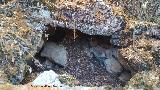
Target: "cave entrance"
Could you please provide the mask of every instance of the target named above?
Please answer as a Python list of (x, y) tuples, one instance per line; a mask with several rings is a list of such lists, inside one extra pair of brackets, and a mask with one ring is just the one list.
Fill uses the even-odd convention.
[[(55, 28), (49, 27), (49, 29), (45, 31), (44, 35), (43, 36), (44, 44), (40, 51), (39, 51), (35, 57), (35, 58), (39, 60), (43, 67), (43, 69), (39, 69), (41, 71), (44, 70), (49, 70), (51, 69), (57, 73), (61, 75), (64, 74), (71, 76), (72, 76), (73, 81), (69, 81), (69, 82), (65, 81), (65, 83), (73, 85), (92, 86), (100, 86), (111, 85), (115, 86), (124, 84), (125, 83), (119, 80), (120, 73), (124, 71), (123, 68), (118, 61), (114, 61), (115, 60), (117, 60), (116, 53), (115, 53), (117, 49), (113, 46), (110, 43), (110, 38), (112, 37), (93, 35), (88, 35), (81, 32), (77, 30), (72, 30), (64, 28), (59, 27)], [(47, 45), (48, 43), (52, 43), (51, 44), (48, 48)], [(53, 48), (53, 52), (58, 51), (57, 53), (51, 53)], [(38, 70), (38, 69), (34, 67), (35, 71)], [(58, 62), (54, 61), (59, 60)], [(112, 62), (112, 58), (114, 62)], [(67, 62), (67, 64), (65, 63), (63, 62)], [(50, 59), (56, 59), (52, 60)]]

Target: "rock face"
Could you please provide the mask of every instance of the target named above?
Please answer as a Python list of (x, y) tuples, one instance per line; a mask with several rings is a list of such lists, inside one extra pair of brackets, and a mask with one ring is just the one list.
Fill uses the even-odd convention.
[(158, 25), (147, 26), (143, 25), (138, 25), (134, 27), (133, 30), (133, 34), (135, 37), (138, 36), (142, 35), (142, 34), (149, 37), (150, 38), (160, 39), (160, 26)]
[(111, 44), (115, 46), (122, 47), (126, 47), (132, 44), (132, 31), (127, 32), (121, 31), (117, 32), (114, 32), (116, 33), (112, 34), (110, 41)]
[(133, 70), (137, 70), (139, 71), (144, 70), (148, 70), (153, 69), (151, 68), (155, 66), (154, 62), (155, 63), (158, 65), (159, 65), (159, 54), (160, 56), (159, 52), (160, 50), (159, 46), (160, 40), (159, 41), (160, 31), (159, 26), (148, 26), (138, 25), (133, 28), (132, 36), (131, 36), (133, 41), (131, 42), (133, 43), (128, 46), (128, 47), (120, 49), (120, 53), (122, 56), (123, 57), (127, 60), (131, 67), (135, 69)]
[(111, 73), (120, 73), (123, 69), (119, 62), (118, 61), (117, 50), (113, 48), (109, 49), (104, 49), (100, 47), (93, 47), (95, 48), (91, 48), (91, 51), (94, 55), (100, 62), (102, 67), (105, 67), (106, 70)]
[[(67, 60), (71, 61), (68, 66), (66, 70), (79, 78), (79, 80), (83, 80), (82, 82), (87, 82), (88, 79), (96, 85), (104, 85), (102, 84), (104, 82), (108, 84), (108, 81), (114, 83), (118, 81), (108, 78), (107, 74), (113, 75), (122, 72), (125, 65), (125, 69), (129, 68), (129, 70), (138, 71), (148, 71), (152, 69), (153, 71), (149, 72), (147, 77), (144, 72), (139, 74), (146, 78), (153, 79), (154, 83), (160, 80), (156, 77), (160, 71), (155, 72), (154, 68), (160, 67), (160, 26), (149, 25), (144, 23), (139, 25), (135, 23), (132, 28), (128, 25), (133, 22), (128, 22), (127, 16), (123, 15), (119, 16), (119, 14), (115, 15), (114, 8), (114, 4), (113, 6), (106, 3), (102, 0), (79, 0), (73, 1), (60, 0), (60, 2), (52, 3), (48, 2), (54, 0), (0, 0), (1, 5), (0, 6), (0, 34), (1, 38), (0, 43), (0, 70), (2, 73), (0, 71), (0, 83), (10, 82), (14, 84), (20, 84), (23, 80), (25, 76), (28, 69), (28, 65), (26, 65), (26, 60), (31, 60), (34, 56), (36, 52), (40, 50), (43, 45), (43, 41), (41, 42), (42, 35), (44, 30), (50, 27), (55, 27), (68, 28), (62, 30), (67, 30), (74, 29), (74, 34), (78, 31), (82, 32), (91, 36), (99, 35), (102, 36), (109, 36), (106, 38), (110, 39), (110, 43), (115, 46), (119, 46), (119, 54), (124, 58), (125, 62), (122, 69), (122, 60), (120, 65), (119, 60), (120, 60), (117, 54), (117, 50), (115, 48), (105, 49), (98, 46), (106, 46), (104, 45), (95, 44), (84, 46), (88, 49), (82, 49), (81, 45), (74, 46), (73, 44), (77, 39), (71, 43), (69, 40), (67, 46), (69, 47), (68, 52), (71, 55), (67, 57), (67, 52), (65, 47), (54, 43), (47, 43), (41, 53), (41, 56), (48, 58), (46, 61), (41, 64), (37, 59), (33, 61), (40, 67), (44, 66), (48, 69), (53, 69), (52, 66), (53, 62), (54, 62), (62, 66), (67, 66)], [(126, 7), (126, 11), (130, 10), (128, 15), (132, 14), (140, 20), (145, 20), (149, 21), (153, 20), (159, 23), (159, 10), (160, 12), (159, 0), (145, 0), (141, 1), (129, 0), (107, 0), (116, 2), (116, 6), (118, 4), (117, 1), (120, 1), (119, 5), (123, 4), (122, 7)], [(53, 71), (49, 71), (44, 73), (46, 74), (40, 75), (40, 79), (37, 79), (33, 82), (44, 84), (47, 82), (48, 85), (53, 84), (52, 82), (60, 82), (56, 81), (57, 75)], [(124, 72), (120, 74), (119, 79), (122, 81), (127, 81), (130, 75), (126, 74)], [(92, 58), (92, 55), (86, 55), (91, 52), (95, 58)], [(142, 82), (144, 85), (144, 81), (139, 78), (141, 80), (136, 83)], [(54, 81), (49, 82), (45, 79), (54, 80)], [(95, 79), (100, 82), (100, 84), (95, 82), (94, 83)], [(124, 27), (126, 29), (131, 29), (128, 31), (124, 31)], [(47, 6), (42, 5), (43, 1)], [(105, 68), (106, 69), (102, 69), (101, 66)], [(147, 79), (148, 83), (151, 81)], [(47, 74), (49, 77), (46, 78)], [(149, 74), (150, 72), (153, 76)], [(76, 36), (80, 39), (80, 37)], [(143, 12), (140, 14), (138, 13)], [(99, 65), (98, 60), (100, 63)]]
[(7, 77), (4, 77), (10, 82), (8, 83), (19, 84), (23, 80), (26, 73), (28, 69), (28, 65), (26, 64), (26, 60), (30, 60), (36, 52), (37, 50), (37, 46), (41, 38), (42, 32), (36, 31), (27, 25), (26, 20), (27, 19), (23, 17), (26, 16), (26, 13), (20, 11), (24, 10), (21, 7), (17, 13), (17, 3), (15, 1), (11, 0), (2, 0), (0, 1), (7, 2), (14, 1), (12, 2), (7, 4), (1, 7), (1, 4), (0, 7), (0, 37), (1, 35), (0, 44), (0, 71), (3, 71)]
[(142, 20), (146, 21), (150, 21), (153, 22), (160, 23), (160, 16), (159, 18), (160, 13), (159, 15), (160, 9), (160, 5), (159, 7), (160, 1), (158, 0), (143, 0), (139, 1), (135, 0), (130, 1), (126, 0), (128, 1), (123, 0), (125, 1), (115, 0), (117, 1), (113, 0), (112, 1), (110, 0), (111, 2), (112, 3), (117, 4), (123, 7), (126, 14), (131, 17), (135, 17), (137, 20), (144, 21)]
[(65, 66), (67, 65), (67, 52), (64, 46), (56, 44), (56, 43), (51, 42), (47, 42), (45, 46), (44, 47), (44, 48), (41, 53), (42, 58), (43, 57), (46, 57), (53, 62), (54, 62), (60, 65)]
[(158, 67), (156, 70), (144, 71), (138, 73), (133, 76), (128, 83), (129, 84), (125, 86), (125, 88), (126, 90), (129, 89), (134, 89), (132, 90), (137, 89), (142, 89), (142, 90), (146, 89), (153, 90), (157, 90), (155, 89), (153, 89), (157, 87), (157, 89), (158, 90), (159, 88), (160, 83), (159, 85), (160, 81), (159, 78), (160, 72)]
[(123, 30), (125, 26), (125, 22), (123, 17), (122, 16), (118, 16), (114, 15), (110, 5), (108, 5), (102, 1), (98, 1), (88, 2), (84, 5), (80, 5), (76, 4), (78, 3), (65, 1), (56, 5), (56, 8), (53, 12), (53, 16), (54, 20), (53, 22), (56, 27), (63, 27), (71, 29), (75, 29), (79, 30), (84, 33), (91, 35), (100, 35), (111, 36), (114, 32)]

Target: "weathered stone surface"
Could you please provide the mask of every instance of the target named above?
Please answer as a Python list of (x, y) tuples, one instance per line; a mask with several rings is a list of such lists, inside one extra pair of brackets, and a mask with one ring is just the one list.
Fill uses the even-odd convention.
[(105, 49), (101, 47), (95, 47), (91, 48), (91, 51), (94, 55), (100, 62), (102, 67), (104, 67), (108, 72), (113, 73), (120, 73), (123, 69), (119, 62), (118, 61), (117, 50), (113, 48), (109, 49)]
[(160, 68), (158, 68), (155, 70), (156, 69), (148, 71), (143, 71), (138, 73), (133, 76), (125, 87), (126, 90), (131, 89), (144, 89), (155, 90), (157, 90), (152, 88), (159, 87), (160, 85), (159, 83), (160, 79), (159, 81), (160, 77), (159, 79), (160, 73), (159, 74), (160, 71), (158, 69)]
[(131, 37), (132, 37), (132, 44), (131, 44), (127, 47), (120, 49), (120, 53), (126, 60), (133, 69), (134, 67), (134, 70), (148, 70), (153, 69), (151, 68), (155, 66), (155, 61), (158, 66), (159, 64), (159, 57), (160, 53), (159, 55), (160, 48), (159, 50), (160, 43), (159, 45), (160, 41), (159, 39), (160, 33), (160, 31), (159, 26), (155, 25), (157, 26), (150, 26), (138, 25), (133, 28), (133, 33)]
[(42, 58), (43, 57), (46, 57), (53, 62), (54, 62), (60, 65), (65, 66), (67, 65), (67, 52), (64, 46), (56, 44), (56, 43), (51, 42), (47, 42), (45, 46), (44, 47), (44, 48), (41, 53)]
[(53, 86), (62, 86), (62, 85), (58, 78), (60, 76), (53, 71), (51, 70), (49, 71), (45, 71), (38, 76), (32, 83), (32, 85), (33, 85), (37, 86), (35, 85), (40, 86), (46, 86), (44, 85)]
[(96, 1), (85, 4), (87, 5), (81, 6), (79, 5), (74, 2), (70, 2), (66, 1), (67, 2), (63, 1), (65, 2), (56, 5), (56, 9), (53, 12), (53, 22), (56, 27), (63, 27), (71, 29), (75, 29), (79, 30), (84, 33), (91, 35), (100, 35), (111, 36), (114, 32), (123, 30), (125, 26), (125, 22), (123, 17), (121, 16), (114, 15), (113, 11), (112, 10), (110, 5), (108, 5), (102, 1)]
[(113, 33), (111, 37), (110, 42), (112, 45), (122, 47), (126, 47), (132, 44), (132, 32), (131, 31), (127, 32), (120, 31), (118, 32)]
[(132, 36), (136, 38), (136, 36), (139, 36), (143, 34), (143, 35), (148, 36), (150, 37), (148, 38), (151, 38), (160, 39), (160, 26), (156, 25), (148, 26), (142, 25), (138, 25), (134, 27), (133, 30), (133, 35), (135, 36)]
[[(34, 30), (29, 26), (27, 25), (26, 20), (27, 14), (24, 12), (20, 12), (23, 11), (23, 8), (16, 8), (19, 2), (16, 0), (5, 0), (6, 2), (10, 1), (14, 1), (12, 2), (7, 3), (4, 5), (0, 5), (0, 37), (1, 35), (0, 42), (0, 70), (4, 72), (4, 73), (8, 76), (4, 78), (7, 79), (9, 83), (16, 84), (20, 84), (20, 82), (24, 79), (25, 75), (28, 71), (28, 66), (26, 62), (26, 60), (30, 60), (33, 57), (37, 50), (37, 46), (40, 40), (41, 40), (42, 32)], [(20, 7), (20, 3), (19, 6)]]
[(37, 51), (40, 51), (42, 48), (45, 42), (42, 38), (37, 47)]
[[(112, 36), (110, 41), (112, 45), (124, 47), (120, 49), (120, 53), (123, 58), (125, 58), (126, 62), (130, 64), (126, 67), (128, 67), (138, 71), (141, 70), (149, 70), (160, 65), (160, 47), (159, 49), (160, 30), (159, 26), (147, 26), (138, 25), (132, 29), (131, 33), (126, 32), (122, 32), (125, 26), (125, 21), (123, 16), (116, 15), (114, 14), (111, 6), (101, 0), (96, 1), (88, 2), (84, 4), (76, 0), (75, 2), (66, 1), (54, 4), (55, 3), (50, 3), (55, 7), (49, 9), (53, 11), (52, 12), (45, 6), (41, 5), (41, 1), (35, 0), (1, 0), (0, 2), (9, 1), (16, 1), (16, 3), (4, 5), (5, 7), (0, 8), (0, 34), (1, 38), (0, 43), (0, 71), (4, 71), (4, 80), (0, 79), (2, 83), (8, 80), (15, 84), (19, 84), (23, 79), (28, 69), (27, 70), (26, 60), (33, 58), (37, 50), (37, 47), (41, 38), (42, 32), (46, 29), (48, 24), (54, 27), (59, 27), (70, 28), (63, 30), (75, 29), (80, 31), (89, 35), (95, 35)], [(131, 10), (131, 14), (134, 14), (138, 19), (150, 21), (152, 19), (159, 21), (159, 0), (149, 0), (139, 1), (133, 2), (136, 0), (127, 0), (128, 3), (123, 4), (126, 9)], [(102, 74), (113, 73), (117, 73), (122, 71), (122, 67), (117, 60), (117, 54), (115, 54), (115, 50), (110, 50), (96, 49), (93, 53), (97, 59), (100, 61), (102, 66), (106, 68), (108, 72)], [(82, 60), (84, 65), (91, 68), (88, 69), (84, 66), (82, 70), (86, 73), (79, 78), (84, 78), (85, 75), (90, 78), (87, 71), (95, 71), (93, 63), (84, 62), (90, 59), (90, 57), (85, 58), (81, 59), (81, 56), (85, 56), (86, 53), (82, 50), (76, 49), (80, 47), (78, 47), (71, 49), (75, 46), (72, 46), (70, 50), (73, 58), (72, 62), (70, 65), (79, 63), (81, 61), (75, 62), (78, 58)], [(104, 80), (105, 76), (99, 75), (102, 71), (98, 69), (99, 71), (97, 75), (91, 72), (90, 77), (94, 75), (98, 77), (92, 77), (93, 80), (100, 78), (99, 81), (104, 82), (109, 82)], [(56, 53), (55, 54), (57, 58), (50, 56), (51, 60), (55, 60), (62, 61), (58, 59), (60, 58), (66, 58), (66, 56), (62, 57)], [(70, 69), (70, 73), (77, 74), (78, 69), (74, 70)], [(122, 77), (118, 78), (123, 81), (123, 77), (125, 77), (122, 72)], [(75, 51), (73, 50), (80, 50), (76, 52), (77, 56), (74, 55)], [(47, 62), (44, 64), (49, 65), (49, 69), (51, 64)], [(60, 64), (66, 64), (66, 61)], [(120, 0), (118, 1), (122, 2), (125, 0)], [(153, 6), (149, 4), (153, 2)], [(91, 45), (95, 46), (98, 44), (93, 44)], [(138, 13), (142, 11), (141, 15)], [(86, 78), (82, 80), (88, 79)], [(117, 0), (110, 0), (113, 1)], [(133, 8), (131, 7), (136, 6)], [(44, 1), (50, 1), (46, 0)], [(76, 33), (76, 31), (73, 32)]]
[(111, 1), (112, 4), (114, 4), (122, 6), (124, 8), (125, 14), (128, 14), (126, 15), (130, 17), (134, 18), (133, 17), (137, 19), (137, 20), (144, 21), (149, 21), (153, 22), (160, 23), (160, 18), (159, 16), (160, 8), (159, 4), (160, 6), (160, 0), (130, 0), (132, 1), (128, 0), (122, 0), (124, 1), (116, 0), (108, 0)]

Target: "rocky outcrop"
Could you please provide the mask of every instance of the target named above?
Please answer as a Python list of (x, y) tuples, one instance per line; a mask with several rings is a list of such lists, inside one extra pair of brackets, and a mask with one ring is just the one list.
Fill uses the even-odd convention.
[(132, 41), (133, 39), (132, 44), (125, 48), (120, 49), (120, 53), (128, 62), (135, 70), (147, 70), (152, 69), (155, 65), (154, 63), (159, 61), (156, 60), (159, 60), (159, 54), (160, 56), (159, 52), (160, 48), (159, 50), (160, 40), (159, 41), (160, 32), (159, 34), (160, 30), (158, 27), (160, 26), (147, 26), (139, 25), (141, 26), (136, 26), (133, 30), (132, 39)]
[[(0, 83), (10, 82), (14, 84), (18, 84), (22, 82), (25, 76), (28, 71), (29, 66), (26, 64), (26, 60), (33, 60), (34, 64), (40, 67), (50, 69), (56, 69), (53, 64), (53, 62), (58, 64), (67, 68), (64, 68), (67, 72), (72, 74), (80, 80), (82, 85), (92, 85), (87, 82), (90, 82), (94, 85), (102, 85), (110, 82), (113, 84), (117, 83), (118, 79), (123, 82), (128, 81), (133, 73), (132, 72), (143, 71), (147, 71), (155, 73), (154, 71), (149, 71), (160, 66), (160, 26), (156, 25), (149, 24), (145, 25), (146, 23), (142, 21), (140, 24), (134, 24), (130, 26), (131, 22), (126, 15), (122, 15), (116, 14), (114, 10), (112, 5), (101, 0), (88, 0), (84, 1), (79, 0), (73, 1), (66, 1), (61, 0), (61, 2), (49, 3), (54, 0), (12, 0), (12, 3), (7, 3), (11, 1), (9, 0), (1, 0), (0, 3), (6, 3), (5, 5), (0, 6), (0, 34), (1, 38), (0, 43), (0, 69), (2, 76), (0, 79)], [(131, 1), (122, 5), (126, 9), (132, 10), (130, 14), (134, 14), (140, 20), (145, 20), (150, 21), (152, 16), (158, 20), (159, 12), (159, 6), (157, 1), (154, 3), (149, 0), (147, 2), (139, 1), (133, 2), (134, 0)], [(51, 43), (46, 43), (41, 40), (43, 35), (46, 41), (49, 35), (45, 33), (48, 28), (51, 29), (50, 33), (55, 34), (55, 30), (59, 30), (58, 27), (65, 28), (64, 31), (71, 30), (69, 39), (73, 34), (73, 39), (67, 40), (64, 34), (62, 34), (64, 40), (59, 41), (59, 39), (54, 41), (60, 42), (59, 44)], [(158, 10), (153, 10), (155, 13), (148, 14), (148, 9), (153, 9), (147, 6), (149, 2), (153, 3)], [(37, 59), (33, 56), (38, 52), (42, 53), (41, 54), (46, 60), (42, 63)], [(98, 39), (93, 42), (89, 42), (94, 41), (92, 36), (104, 36), (102, 42), (99, 42), (98, 43)], [(78, 31), (82, 32), (86, 36), (84, 42), (82, 39), (81, 35), (78, 36)], [(109, 47), (103, 43), (105, 40), (109, 42)], [(136, 8), (132, 9), (130, 6), (130, 4), (134, 4)], [(132, 71), (131, 73), (126, 73), (124, 69)], [(137, 14), (142, 11), (141, 15), (137, 15)], [(45, 45), (42, 51), (41, 49), (45, 43)], [(145, 74), (140, 73), (140, 75), (144, 76)], [(120, 76), (115, 78), (114, 75)], [(69, 62), (68, 68), (67, 65), (68, 60)], [(92, 40), (90, 38), (86, 38), (91, 36)], [(59, 45), (63, 43), (63, 46)], [(68, 49), (64, 48), (67, 46)], [(108, 0), (112, 2), (113, 0)], [(137, 5), (139, 7), (137, 10)], [(148, 72), (147, 75), (150, 76)], [(112, 74), (114, 79), (112, 79)], [(142, 80), (143, 84), (145, 82)], [(108, 47), (104, 48), (101, 47)]]
[(160, 68), (155, 69), (157, 70), (143, 71), (138, 73), (133, 76), (129, 82), (128, 85), (126, 85), (124, 89), (128, 90), (129, 89), (147, 89), (154, 90), (159, 89), (159, 78), (160, 72), (159, 74), (160, 71), (158, 69)]
[[(29, 67), (26, 62), (26, 61), (31, 59), (37, 51), (37, 47), (39, 42), (40, 41), (42, 36), (42, 32), (34, 30), (29, 26), (27, 25), (26, 20), (26, 13), (22, 12), (23, 8), (19, 8), (17, 11), (17, 2), (15, 2), (15, 0), (5, 0), (5, 1), (10, 3), (6, 3), (5, 5), (0, 5), (0, 37), (1, 35), (0, 42), (0, 71), (4, 72), (5, 76), (6, 74), (5, 80), (8, 80), (9, 83), (18, 84), (20, 84), (24, 78), (29, 69)], [(14, 1), (12, 2), (9, 1)]]
[(84, 33), (91, 35), (100, 35), (111, 36), (114, 32), (123, 30), (125, 27), (125, 21), (123, 17), (122, 16), (114, 15), (114, 14), (110, 5), (108, 5), (102, 1), (96, 1), (96, 0), (92, 2), (86, 2), (86, 4), (80, 4), (79, 6), (78, 2), (73, 2), (65, 1), (61, 3), (57, 3), (55, 6), (56, 9), (54, 9), (53, 14), (53, 22), (55, 27), (62, 27), (66, 28), (79, 30)]

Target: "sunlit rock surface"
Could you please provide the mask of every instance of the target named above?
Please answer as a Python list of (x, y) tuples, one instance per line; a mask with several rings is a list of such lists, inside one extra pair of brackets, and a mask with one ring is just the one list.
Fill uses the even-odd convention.
[(32, 85), (43, 86), (47, 85), (50, 86), (62, 86), (62, 85), (58, 78), (59, 77), (58, 74), (57, 75), (54, 71), (50, 70), (51, 71), (45, 71), (38, 76), (32, 83)]

